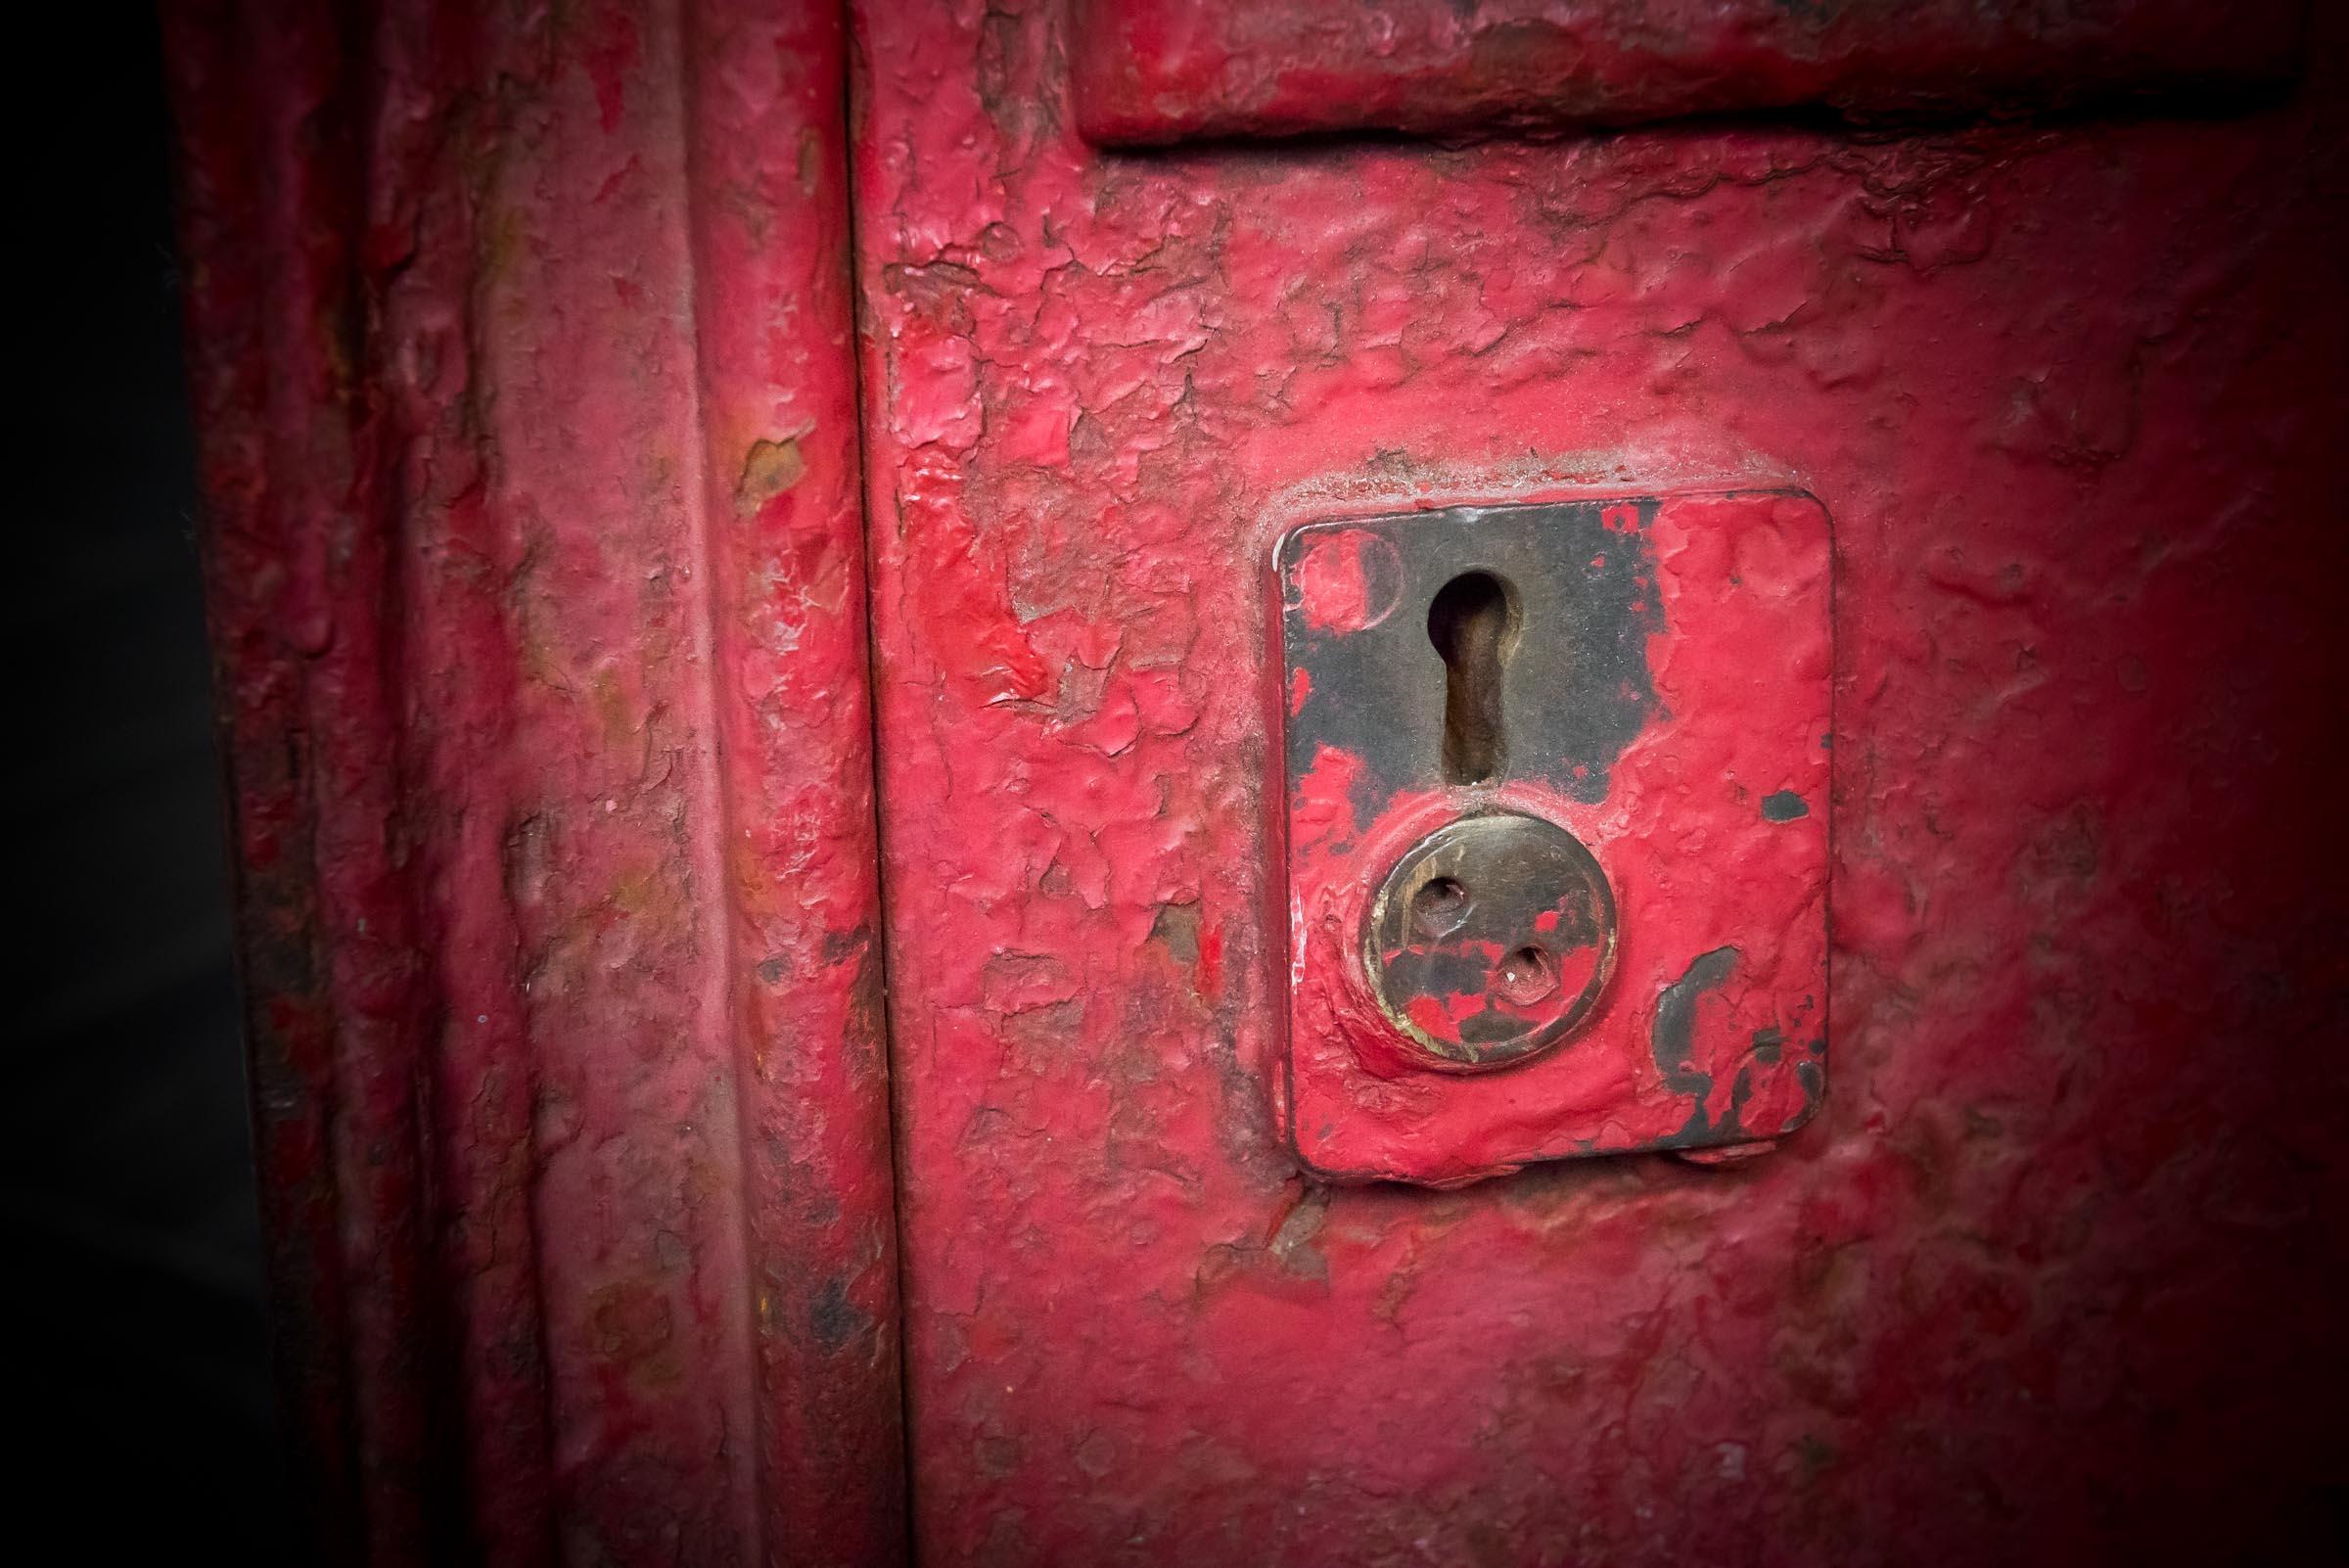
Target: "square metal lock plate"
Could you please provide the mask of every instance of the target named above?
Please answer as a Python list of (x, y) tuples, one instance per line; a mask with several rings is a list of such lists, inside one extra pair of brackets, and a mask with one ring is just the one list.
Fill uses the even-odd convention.
[(1455, 1184), (1545, 1160), (1640, 1151), (1746, 1152), (1795, 1130), (1819, 1108), (1825, 1085), (1832, 554), (1827, 514), (1800, 491), (1737, 491), (1475, 507), (1309, 523), (1284, 533), (1277, 550), (1289, 953), (1288, 1125), (1302, 1162), (1325, 1177)]

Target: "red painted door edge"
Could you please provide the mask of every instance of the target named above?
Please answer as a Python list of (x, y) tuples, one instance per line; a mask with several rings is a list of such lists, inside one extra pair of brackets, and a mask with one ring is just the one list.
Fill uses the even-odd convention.
[(2203, 109), (2274, 90), (2297, 69), (2304, 0), (2251, 0), (2222, 8), (2197, 0), (2092, 0), (2063, 7), (1978, 0), (1913, 0), (1899, 6), (1791, 5), (1779, 0), (1491, 0), (1468, 8), (1444, 0), (1289, 0), (1275, 6), (1230, 0), (1073, 0), (1070, 51), (1071, 98), (1080, 131), (1100, 146), (1377, 130), (1457, 135), (1810, 109), (1866, 121), (1932, 119), (2158, 103)]
[(166, 4), (208, 591), (231, 778), (256, 1129), (291, 1444), (323, 1560), (387, 1564), (480, 1560), (900, 1561), (905, 1550), (894, 1216), (881, 992), (845, 156), (845, 31), (837, 8), (708, 1), (497, 14), (401, 0), (345, 11), (233, 0)]

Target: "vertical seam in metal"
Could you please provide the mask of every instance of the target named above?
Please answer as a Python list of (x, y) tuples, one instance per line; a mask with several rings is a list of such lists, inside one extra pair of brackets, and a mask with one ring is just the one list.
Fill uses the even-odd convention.
[(837, 0), (843, 32), (841, 120), (848, 227), (847, 270), (852, 322), (851, 357), (855, 398), (858, 517), (863, 545), (864, 596), (863, 614), (876, 892), (876, 947), (881, 975), (882, 1046), (889, 1085), (887, 1098), (896, 1261), (896, 1330), (901, 1459), (902, 1537), (905, 1568), (917, 1568), (920, 1556), (916, 1504), (914, 1388), (909, 1356), (909, 1279), (908, 1186), (898, 1127), (901, 1079), (898, 1070), (896, 993), (891, 983), (894, 912), (888, 876), (886, 784), (882, 751), (885, 735), (881, 699), (882, 666), (874, 608), (879, 576), (875, 545), (870, 432), (875, 412), (867, 398), (865, 346), (872, 319), (866, 303), (861, 261), (865, 250), (855, 130), (862, 94), (862, 39), (856, 23), (855, 0)]
[[(334, 1203), (334, 1260), (343, 1299), (336, 1353), (345, 1383), (345, 1424), (350, 1446), (348, 1545), (358, 1562), (378, 1561), (385, 1500), (369, 1474), (369, 1453), (381, 1434), (382, 1406), (366, 1393), (359, 1337), (350, 1305), (353, 1270), (345, 1159), (349, 1140), (353, 1045), (337, 973), (336, 941), (329, 928), (326, 880), (318, 850), (333, 805), (322, 795), (323, 753), (314, 736), (333, 725), (318, 723), (319, 668), (306, 660), (299, 670), (299, 708), (310, 731), (303, 749), (310, 911), (317, 983), (327, 1007), (331, 1095), (324, 1119), (325, 1152)], [(307, 110), (305, 120), (338, 110), (366, 119), (358, 125), (355, 149), (322, 148), (306, 158), (264, 130), (273, 187), (264, 202), (265, 223), (284, 224), (290, 203), (305, 205), (304, 169), (344, 155), (351, 160), (346, 175), (354, 188), (337, 191), (343, 209), (322, 214), (329, 223), (348, 224), (353, 243), (363, 230), (367, 194), (373, 178), (372, 88), (352, 85), (350, 54), (361, 26), (352, 7), (338, 7), (325, 23), (335, 39), (334, 78), (326, 96)], [(418, 1185), (408, 1210), (417, 1295), (431, 1288), (437, 1240), (429, 1223), (433, 1194), (428, 1176), (431, 1152), (423, 1125), (429, 1107), (420, 1083), (426, 1045), (417, 1038), (405, 1067), (410, 1098), (405, 1135)], [(330, 416), (343, 424), (349, 469), (343, 475), (345, 507), (359, 486), (359, 424), (349, 398), (367, 375), (362, 345)], [(381, 627), (368, 675), (376, 683), (397, 684), (398, 627)], [(395, 542), (385, 539), (382, 575), (374, 586), (380, 602), (394, 602), (404, 594)], [(345, 308), (358, 308), (361, 281), (355, 255), (345, 255), (337, 262)], [(300, 254), (299, 234), (285, 230), (263, 241), (273, 264)], [(273, 33), (269, 21), (241, 10), (238, 24), (247, 41)], [(274, 409), (286, 356), (272, 352), (265, 398)], [(426, 1376), (415, 1398), (429, 1411), (435, 1401), (429, 1348)], [(288, 529), (289, 551), (299, 553), (292, 531), (323, 526), (317, 517), (299, 517)], [(397, 767), (405, 736), (393, 733), (390, 761)], [(356, 501), (356, 510), (380, 507), (380, 498), (371, 492)], [(304, 291), (285, 286), (275, 310)], [(371, 1241), (380, 1246), (385, 1216), (377, 1214)], [(413, 906), (414, 890), (402, 888), (400, 898)], [(380, 526), (381, 515), (350, 520)], [(305, 484), (312, 477), (297, 462)], [(272, 504), (285, 505), (282, 489)], [(418, 1501), (431, 1508), (429, 1493)]]

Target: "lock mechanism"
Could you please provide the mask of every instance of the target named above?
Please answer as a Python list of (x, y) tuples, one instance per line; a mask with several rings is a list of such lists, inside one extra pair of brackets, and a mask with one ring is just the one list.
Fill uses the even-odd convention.
[(1303, 523), (1283, 535), (1277, 554), (1290, 956), (1288, 1126), (1303, 1163), (1323, 1176), (1455, 1184), (1539, 1160), (1646, 1150), (1745, 1152), (1786, 1134), (1815, 1112), (1824, 1091), (1831, 552), (1825, 513), (1807, 494), (1768, 491), (1550, 501)]
[(1520, 811), (1471, 815), (1447, 824), (1407, 851), (1387, 875), (1371, 906), (1364, 954), (1379, 1005), (1390, 1022), (1439, 1067), (1474, 1070), (1518, 1062), (1561, 1042), (1593, 1008), (1613, 967), (1616, 915), (1612, 893), (1597, 862), (1577, 839), (1555, 824)]

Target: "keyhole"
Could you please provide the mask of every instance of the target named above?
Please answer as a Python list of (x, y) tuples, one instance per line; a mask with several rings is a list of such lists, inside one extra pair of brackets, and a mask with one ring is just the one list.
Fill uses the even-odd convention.
[(1457, 785), (1487, 782), (1498, 776), (1506, 760), (1502, 715), (1502, 665), (1512, 638), (1514, 618), (1507, 586), (1493, 575), (1479, 571), (1454, 576), (1436, 595), (1428, 611), (1428, 636), (1448, 668), (1441, 767), (1447, 782)]

